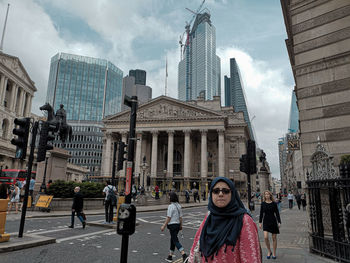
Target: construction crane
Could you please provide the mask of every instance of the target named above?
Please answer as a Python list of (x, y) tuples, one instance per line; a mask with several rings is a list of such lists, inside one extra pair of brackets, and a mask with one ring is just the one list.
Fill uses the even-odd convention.
[[(185, 9), (194, 14), (189, 22), (186, 21), (185, 30), (183, 34), (181, 35), (180, 36), (179, 45), (180, 43), (180, 57), (181, 61), (183, 59), (183, 55), (185, 51), (186, 48), (182, 48), (185, 46), (185, 47), (189, 46), (189, 37), (191, 25), (194, 19), (200, 12), (205, 2), (205, 0), (203, 0), (201, 4), (197, 9), (198, 10), (194, 11), (188, 8), (185, 8)], [(186, 33), (186, 42), (184, 45), (183, 41), (183, 38)]]

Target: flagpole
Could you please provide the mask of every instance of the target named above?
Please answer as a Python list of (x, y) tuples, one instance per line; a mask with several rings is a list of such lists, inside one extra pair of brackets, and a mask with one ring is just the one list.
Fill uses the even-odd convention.
[(0, 51), (2, 52), (3, 50), (3, 46), (4, 38), (6, 27), (8, 15), (9, 9), (10, 4), (8, 3), (7, 11), (6, 14), (4, 26), (2, 36), (0, 47)]
[(168, 71), (167, 66), (168, 68), (167, 60), (167, 56), (166, 59), (166, 69), (165, 84), (165, 96), (167, 96), (167, 85)]

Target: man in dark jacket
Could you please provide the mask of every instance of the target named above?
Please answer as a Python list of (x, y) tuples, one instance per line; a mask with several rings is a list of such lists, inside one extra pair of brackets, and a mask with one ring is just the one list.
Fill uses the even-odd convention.
[(73, 200), (72, 210), (71, 219), (71, 226), (70, 224), (69, 228), (74, 228), (74, 221), (75, 213), (76, 213), (83, 226), (84, 229), (86, 225), (86, 223), (83, 218), (82, 214), (83, 206), (83, 197), (80, 191), (80, 187), (75, 187), (74, 192), (75, 192)]

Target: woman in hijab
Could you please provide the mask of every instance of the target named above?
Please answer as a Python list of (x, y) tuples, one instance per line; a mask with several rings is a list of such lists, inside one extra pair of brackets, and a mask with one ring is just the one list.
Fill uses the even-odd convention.
[(238, 263), (242, 262), (251, 263), (261, 263), (261, 253), (256, 224), (248, 213), (238, 195), (233, 182), (229, 179), (224, 177), (218, 177), (213, 180), (210, 188), (208, 208), (209, 212), (201, 224), (195, 236), (193, 245), (190, 254), (188, 262), (195, 263), (205, 262), (220, 263), (228, 262), (233, 263)]

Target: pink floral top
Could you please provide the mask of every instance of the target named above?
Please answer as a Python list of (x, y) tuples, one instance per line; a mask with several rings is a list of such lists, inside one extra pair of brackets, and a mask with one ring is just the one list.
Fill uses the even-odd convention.
[[(262, 263), (261, 258), (260, 243), (259, 243), (257, 226), (253, 220), (249, 215), (245, 214), (243, 218), (243, 224), (240, 236), (237, 240), (236, 245), (232, 253), (232, 246), (227, 246), (226, 253), (225, 250), (226, 245), (224, 244), (220, 249), (217, 256), (214, 256), (213, 260), (211, 255), (206, 262), (212, 263)], [(193, 245), (190, 254), (188, 262), (193, 263), (206, 263), (205, 258), (201, 257), (200, 261), (196, 260), (196, 255), (200, 255), (200, 251), (198, 252), (199, 243), (201, 232), (204, 226), (204, 224), (208, 215), (207, 215), (201, 224), (195, 236)]]

